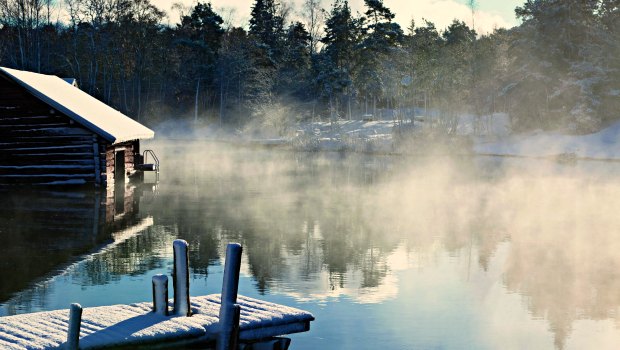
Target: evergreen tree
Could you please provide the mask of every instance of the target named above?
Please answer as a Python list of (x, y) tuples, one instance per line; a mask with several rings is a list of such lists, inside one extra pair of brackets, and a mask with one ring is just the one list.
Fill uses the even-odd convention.
[(249, 35), (260, 45), (264, 45), (266, 54), (275, 65), (278, 61), (281, 54), (281, 46), (284, 35), (284, 19), (278, 12), (278, 4), (273, 0), (256, 0), (252, 8), (249, 31)]
[(191, 15), (182, 17), (180, 27), (181, 31), (187, 31), (191, 39), (199, 41), (202, 45), (206, 47), (211, 55), (216, 56), (219, 49), (221, 40), (225, 30), (222, 28), (223, 20), (213, 9), (211, 3), (199, 3), (193, 8)]
[(394, 74), (395, 67), (389, 58), (395, 53), (395, 49), (401, 46), (404, 36), (403, 31), (397, 23), (392, 22), (395, 16), (387, 7), (385, 7), (382, 0), (364, 0), (367, 10), (365, 13), (368, 24), (364, 28), (364, 38), (360, 46), (361, 55), (360, 68), (356, 78), (356, 85), (365, 101), (372, 100), (373, 112), (376, 108), (376, 102), (377, 98), (384, 97), (390, 83), (396, 82), (397, 85), (403, 78), (398, 74)]
[(599, 0), (530, 0), (515, 10), (517, 16), (523, 20), (514, 44), (518, 56), (515, 69), (525, 73), (511, 93), (527, 108), (516, 107), (511, 111), (518, 125), (525, 127), (562, 128), (566, 127), (577, 132), (596, 130), (602, 121), (596, 113), (595, 86), (605, 79), (605, 75), (593, 68), (599, 64), (600, 57), (599, 52), (605, 48), (597, 14), (599, 10)]
[(411, 88), (415, 97), (413, 103), (423, 107), (426, 113), (430, 107), (431, 101), (436, 91), (436, 84), (439, 68), (440, 47), (443, 45), (443, 41), (435, 26), (432, 22), (425, 21), (425, 25), (420, 27), (415, 27), (414, 22), (409, 29), (410, 33), (405, 43), (406, 62), (407, 66), (406, 70), (408, 74), (412, 79)]
[(438, 123), (450, 132), (455, 131), (457, 114), (467, 110), (467, 106), (469, 94), (475, 87), (473, 79), (473, 45), (476, 39), (476, 33), (471, 29), (462, 21), (454, 20), (442, 34), (443, 40), (443, 45), (440, 52), (439, 63), (440, 70), (438, 74), (437, 84), (436, 88), (438, 92), (435, 105), (441, 113), (441, 118)]
[(362, 19), (357, 19), (353, 17), (347, 0), (336, 0), (333, 5), (329, 18), (326, 20), (325, 35), (320, 41), (325, 45), (324, 52), (339, 69), (346, 69), (350, 71), (351, 63), (354, 58), (354, 51), (359, 39), (361, 35), (361, 29)]
[(311, 38), (309, 33), (301, 22), (295, 22), (290, 25), (287, 32), (287, 36), (284, 45), (284, 50), (280, 72), (280, 90), (285, 93), (289, 92), (300, 98), (307, 98), (309, 93), (308, 88), (309, 71), (310, 65)]
[[(332, 118), (340, 114), (341, 99), (346, 95), (347, 106), (350, 106), (352, 91), (351, 87), (353, 71), (357, 57), (356, 47), (362, 32), (363, 18), (353, 18), (348, 2), (344, 0), (335, 0), (329, 17), (326, 21), (325, 34), (321, 41), (325, 45), (322, 53), (323, 57), (319, 59), (317, 65), (319, 72), (317, 79), (322, 95), (329, 97), (330, 114)], [(350, 109), (346, 109), (349, 115)]]
[(187, 16), (182, 16), (179, 31), (181, 35), (178, 41), (180, 48), (180, 58), (183, 63), (180, 68), (182, 79), (186, 82), (184, 95), (189, 103), (189, 97), (193, 95), (194, 109), (194, 118), (196, 122), (201, 111), (206, 108), (204, 101), (211, 100), (216, 89), (214, 85), (217, 60), (224, 31), (222, 27), (223, 19), (213, 9), (211, 3), (198, 3), (192, 10), (191, 14)]
[(216, 78), (218, 89), (219, 111), (218, 112), (220, 125), (226, 123), (239, 125), (246, 121), (241, 118), (246, 116), (251, 113), (247, 109), (246, 99), (251, 93), (249, 89), (251, 85), (251, 79), (255, 76), (251, 73), (253, 70), (251, 53), (254, 48), (253, 43), (249, 40), (247, 32), (242, 28), (234, 27), (226, 31), (222, 39), (222, 44), (219, 55), (216, 74)]

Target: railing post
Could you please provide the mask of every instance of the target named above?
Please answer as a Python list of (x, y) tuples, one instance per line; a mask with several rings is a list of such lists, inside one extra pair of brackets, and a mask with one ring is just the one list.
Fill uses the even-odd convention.
[(72, 303), (70, 307), (69, 321), (68, 328), (66, 348), (68, 350), (78, 350), (79, 348), (80, 324), (81, 326), (82, 309), (81, 305), (76, 303)]
[(174, 259), (173, 276), (174, 300), (174, 313), (177, 315), (191, 316), (189, 290), (189, 268), (188, 243), (184, 240), (178, 239), (173, 242)]
[(158, 274), (152, 277), (153, 306), (153, 311), (158, 314), (164, 316), (168, 316), (168, 277), (162, 274)]
[(216, 350), (224, 350), (233, 349), (237, 342), (240, 312), (240, 306), (236, 303), (238, 291), (239, 277), (241, 261), (242, 249), (241, 245), (237, 243), (232, 243), (227, 245), (221, 300), (221, 305), (219, 314), (220, 330), (216, 344)]

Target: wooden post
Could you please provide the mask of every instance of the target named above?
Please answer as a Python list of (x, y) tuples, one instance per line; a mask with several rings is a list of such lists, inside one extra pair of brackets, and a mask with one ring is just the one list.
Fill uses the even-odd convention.
[(174, 313), (177, 315), (191, 316), (189, 292), (189, 268), (188, 243), (184, 240), (178, 239), (173, 242), (174, 259), (173, 276), (174, 300)]
[(229, 348), (234, 350), (238, 348), (239, 341), (240, 327), (240, 309), (241, 311), (240, 305), (234, 303), (233, 317), (231, 331), (229, 339)]
[(216, 344), (216, 350), (224, 350), (233, 349), (232, 345), (236, 346), (238, 333), (233, 330), (239, 327), (239, 316), (235, 317), (238, 314), (240, 314), (240, 307), (236, 302), (238, 292), (239, 276), (241, 262), (242, 248), (240, 244), (236, 243), (230, 243), (227, 247), (221, 298), (221, 305), (219, 315), (220, 330)]
[(164, 316), (168, 316), (168, 278), (166, 275), (158, 274), (152, 277), (153, 304), (153, 311), (158, 314)]
[[(220, 331), (216, 343), (216, 350), (234, 350), (238, 348), (239, 339), (240, 306), (236, 304), (230, 304), (226, 305), (222, 305), (220, 310), (222, 315), (219, 320), (220, 326)], [(226, 309), (222, 313), (222, 308)]]
[(222, 305), (227, 304), (232, 304), (236, 303), (237, 296), (241, 261), (242, 249), (241, 245), (237, 243), (230, 243), (227, 247), (224, 271), (222, 291), (221, 297), (222, 301)]
[(81, 326), (82, 309), (81, 305), (76, 303), (72, 303), (70, 307), (69, 322), (67, 338), (66, 349), (69, 350), (78, 350), (79, 348), (80, 324)]

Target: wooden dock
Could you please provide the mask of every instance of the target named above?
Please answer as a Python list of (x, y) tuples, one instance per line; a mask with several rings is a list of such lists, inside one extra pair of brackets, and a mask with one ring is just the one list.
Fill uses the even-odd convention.
[[(153, 304), (147, 302), (128, 305), (119, 305), (84, 308), (82, 318), (79, 345), (79, 349), (98, 349), (116, 347), (130, 347), (157, 348), (196, 344), (215, 344), (219, 330), (220, 295), (210, 295), (191, 298), (192, 317), (162, 316), (152, 312)], [(10, 316), (0, 318), (0, 349), (53, 349), (62, 348), (67, 340), (67, 330), (69, 326), (69, 310), (56, 310), (52, 311)], [(241, 308), (239, 327), (239, 341), (249, 342), (286, 334), (308, 331), (313, 317), (310, 313), (297, 309), (239, 295), (237, 302)]]
[(164, 275), (155, 275), (152, 280), (153, 302), (83, 308), (78, 304), (72, 304), (70, 310), (57, 310), (4, 317), (0, 317), (0, 349), (64, 349), (68, 350), (118, 348), (173, 348), (181, 346), (198, 345), (202, 347), (213, 347), (218, 350), (237, 349), (239, 344), (262, 343), (270, 346), (257, 346), (262, 349), (287, 349), (291, 340), (269, 340), (275, 337), (293, 333), (308, 331), (314, 318), (309, 312), (277, 304), (237, 295), (242, 247), (238, 244), (229, 244), (227, 248), (221, 297), (217, 294), (189, 298), (188, 244), (182, 240), (176, 240), (173, 245), (174, 254), (173, 273), (174, 299), (168, 299), (168, 278)]

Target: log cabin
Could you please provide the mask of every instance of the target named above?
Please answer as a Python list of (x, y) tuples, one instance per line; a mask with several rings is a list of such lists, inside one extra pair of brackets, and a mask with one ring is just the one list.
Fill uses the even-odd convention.
[(140, 140), (154, 138), (153, 131), (79, 89), (76, 85), (59, 77), (0, 67), (0, 184), (75, 185), (89, 185), (97, 187), (109, 187), (115, 183), (124, 183), (128, 177), (140, 173), (143, 158), (140, 153)]

